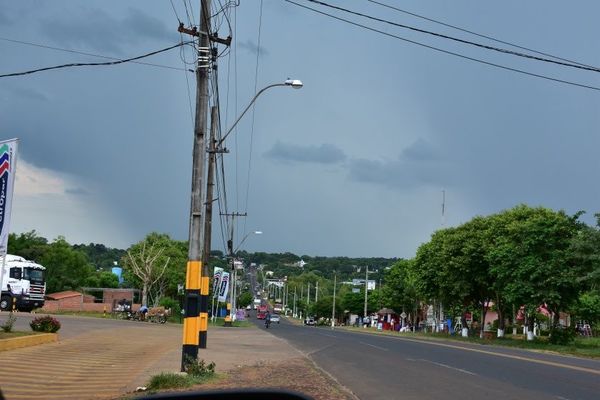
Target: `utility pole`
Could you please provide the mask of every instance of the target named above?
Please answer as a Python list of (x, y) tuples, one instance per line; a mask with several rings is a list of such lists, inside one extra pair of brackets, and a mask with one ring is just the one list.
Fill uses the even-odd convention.
[(364, 316), (365, 318), (367, 317), (367, 313), (368, 295), (368, 265), (366, 268), (365, 287), (364, 307)]
[(243, 217), (247, 216), (247, 213), (242, 213), (235, 212), (231, 213), (220, 213), (221, 216), (231, 217), (230, 231), (230, 235), (227, 241), (227, 248), (231, 262), (230, 282), (230, 286), (229, 301), (227, 305), (228, 309), (230, 310), (230, 314), (225, 317), (225, 326), (232, 326), (232, 321), (231, 312), (235, 311), (233, 309), (235, 301), (235, 280), (231, 281), (235, 278), (236, 273), (235, 268), (235, 257), (233, 243), (234, 237), (234, 233), (235, 217)]
[(211, 109), (211, 123), (208, 156), (208, 166), (206, 192), (204, 228), (204, 238), (202, 260), (203, 265), (208, 266), (210, 258), (211, 247), (212, 219), (212, 205), (214, 201), (213, 197), (214, 185), (214, 174), (216, 154), (215, 148), (216, 138), (216, 133), (218, 125), (218, 108), (214, 105)]
[(319, 284), (318, 280), (316, 283), (315, 296), (315, 304), (318, 300), (318, 282)]
[(205, 136), (207, 125), (208, 97), (208, 83), (210, 44), (209, 33), (211, 15), (210, 11), (211, 0), (201, 0), (200, 21), (201, 21), (199, 37), (198, 60), (196, 71), (197, 85), (193, 153), (189, 239), (188, 260), (186, 271), (185, 302), (184, 301), (185, 315), (183, 323), (183, 336), (181, 368), (183, 372), (188, 361), (196, 361), (198, 353), (198, 348), (206, 348), (207, 341), (209, 278), (208, 266), (202, 264), (203, 239), (202, 235), (203, 197), (203, 182), (205, 159)]
[(337, 276), (335, 272), (334, 273), (334, 279), (333, 294), (333, 298), (332, 315), (331, 328), (334, 329), (335, 325), (335, 315), (336, 295), (336, 280)]
[(306, 290), (308, 290), (307, 299), (307, 305), (311, 304), (310, 303), (310, 283), (306, 284), (308, 285), (308, 289)]

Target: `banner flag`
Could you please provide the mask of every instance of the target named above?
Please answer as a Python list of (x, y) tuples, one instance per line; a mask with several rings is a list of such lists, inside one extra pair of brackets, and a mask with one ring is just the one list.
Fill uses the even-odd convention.
[(227, 300), (228, 295), (229, 283), (230, 273), (228, 272), (224, 272), (224, 270), (221, 274), (221, 278), (219, 288), (218, 301), (222, 302), (226, 302)]
[(13, 192), (16, 167), (16, 162), (18, 139), (11, 139), (11, 140), (0, 142), (0, 255), (3, 256), (7, 253), (7, 246), (10, 227), (11, 212)]
[(217, 290), (220, 286), (220, 282), (222, 273), (223, 272), (223, 268), (219, 267), (214, 267), (213, 282), (213, 287), (212, 285), (213, 293), (213, 297), (217, 297)]

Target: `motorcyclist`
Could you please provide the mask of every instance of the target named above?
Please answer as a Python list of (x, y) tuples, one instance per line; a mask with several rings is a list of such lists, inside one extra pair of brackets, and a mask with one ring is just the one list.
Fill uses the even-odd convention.
[(268, 328), (270, 324), (271, 320), (270, 322), (271, 315), (269, 311), (267, 310), (265, 317), (265, 327)]

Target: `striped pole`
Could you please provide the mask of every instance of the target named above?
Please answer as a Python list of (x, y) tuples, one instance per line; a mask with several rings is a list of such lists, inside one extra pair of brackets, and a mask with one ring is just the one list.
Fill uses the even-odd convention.
[(185, 314), (183, 324), (183, 344), (182, 351), (181, 370), (184, 371), (187, 363), (197, 360), (201, 323), (200, 313), (201, 283), (201, 261), (188, 261), (187, 265), (186, 276), (185, 295), (184, 306)]
[(225, 319), (224, 318), (225, 322), (224, 325), (229, 327), (232, 326), (231, 311), (231, 303), (228, 302), (227, 305), (227, 309)]
[(207, 348), (207, 340), (208, 318), (209, 290), (209, 276), (208, 265), (202, 265), (202, 272), (200, 280), (201, 285), (200, 300), (199, 325), (198, 338), (199, 344), (199, 348), (203, 349)]

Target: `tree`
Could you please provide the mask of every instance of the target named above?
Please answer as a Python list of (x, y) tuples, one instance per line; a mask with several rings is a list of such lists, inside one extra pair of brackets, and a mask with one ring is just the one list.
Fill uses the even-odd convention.
[(247, 291), (245, 291), (238, 296), (237, 304), (239, 308), (244, 308), (252, 303), (253, 299), (253, 296), (251, 292)]
[[(331, 318), (333, 309), (333, 296), (326, 296), (328, 297), (321, 298), (315, 303), (312, 306), (312, 314), (317, 318)], [(336, 308), (335, 315), (337, 316), (341, 315), (342, 311), (343, 311), (341, 305), (336, 300)]]
[(489, 247), (487, 257), (491, 266), (491, 274), (501, 287), (502, 296), (508, 303), (525, 306), (529, 328), (532, 332), (536, 313), (539, 307), (544, 304), (553, 314), (553, 325), (557, 325), (559, 312), (573, 305), (579, 294), (579, 279), (583, 274), (583, 268), (573, 261), (570, 252), (571, 241), (582, 227), (577, 221), (579, 214), (568, 216), (562, 211), (557, 212), (543, 207), (532, 208), (525, 205), (521, 205), (498, 214), (494, 218), (495, 228), (493, 242)]
[(11, 254), (18, 255), (28, 260), (39, 261), (48, 248), (48, 242), (46, 238), (39, 236), (35, 230), (29, 231), (31, 232), (22, 233), (18, 235), (13, 233), (9, 234), (8, 249)]
[(89, 263), (85, 254), (75, 250), (67, 243), (64, 237), (59, 236), (56, 240), (51, 243), (38, 261), (47, 268), (46, 275), (47, 292), (50, 293), (66, 290), (76, 290), (83, 286), (86, 280), (93, 272), (93, 268)]
[[(151, 233), (142, 241), (134, 245), (127, 250), (127, 254), (123, 260), (123, 266), (129, 270), (133, 275), (139, 279), (142, 290), (142, 304), (148, 305), (148, 294), (162, 278), (169, 264), (170, 258), (163, 254), (168, 246), (170, 239), (167, 235), (155, 233)], [(159, 298), (155, 297), (155, 301), (158, 305)]]

